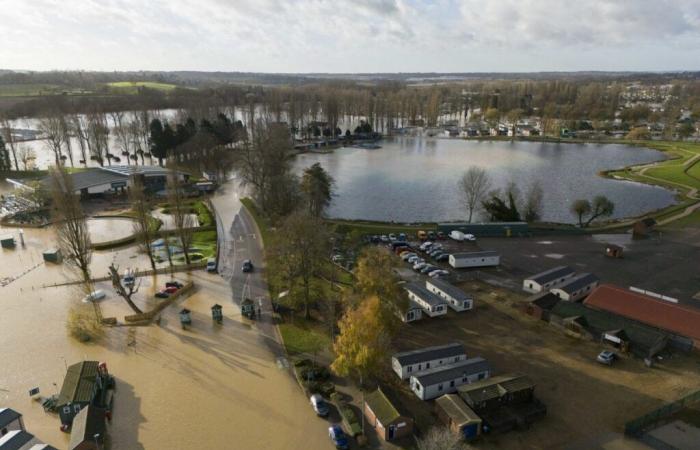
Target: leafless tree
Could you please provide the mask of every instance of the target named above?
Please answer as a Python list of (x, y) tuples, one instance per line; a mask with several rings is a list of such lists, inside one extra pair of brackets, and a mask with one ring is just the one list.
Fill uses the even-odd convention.
[(539, 220), (541, 216), (543, 204), (543, 198), (544, 192), (539, 181), (534, 181), (529, 187), (525, 195), (524, 204), (522, 209), (523, 213), (523, 217), (526, 221), (531, 222)]
[(63, 144), (65, 145), (66, 155), (67, 155), (71, 165), (71, 167), (74, 167), (74, 159), (72, 150), (71, 135), (72, 128), (69, 122), (64, 115), (60, 115), (59, 118)]
[(111, 155), (109, 152), (108, 140), (109, 130), (105, 114), (97, 112), (93, 112), (88, 115), (88, 121), (87, 134), (90, 151), (101, 166), (103, 166), (105, 158), (110, 166), (111, 164)]
[(147, 254), (152, 268), (155, 272), (156, 266), (153, 251), (151, 244), (156, 235), (155, 230), (152, 229), (152, 223), (153, 219), (151, 215), (149, 202), (143, 185), (140, 178), (136, 177), (134, 182), (129, 192), (129, 196), (131, 203), (131, 207), (135, 217), (133, 228), (138, 240), (140, 248)]
[(87, 165), (89, 158), (90, 153), (91, 155), (90, 146), (91, 142), (88, 138), (88, 133), (87, 129), (88, 127), (86, 118), (82, 117), (77, 114), (73, 114), (70, 119), (70, 124), (73, 134), (76, 138), (80, 149), (81, 161), (82, 165)]
[(119, 274), (117, 267), (112, 263), (109, 267), (109, 273), (112, 284), (113, 287), (119, 296), (122, 297), (135, 313), (141, 314), (144, 312), (132, 301), (132, 296), (138, 292), (141, 283), (135, 283), (125, 286)]
[(420, 450), (471, 450), (473, 447), (463, 442), (461, 438), (458, 434), (452, 432), (449, 428), (442, 426), (435, 426), (430, 429), (424, 437), (418, 440), (417, 447)]
[(17, 150), (15, 157), (22, 162), (23, 170), (27, 171), (29, 166), (29, 162), (36, 159), (36, 153), (30, 146), (26, 145), (20, 145)]
[(189, 249), (192, 243), (193, 235), (193, 228), (195, 225), (191, 207), (186, 194), (184, 185), (180, 180), (178, 171), (171, 170), (168, 175), (168, 201), (175, 228), (175, 232), (181, 243), (186, 263), (190, 265)]
[(46, 140), (45, 144), (48, 149), (53, 152), (55, 159), (55, 163), (57, 166), (61, 165), (62, 147), (63, 147), (64, 135), (63, 127), (61, 118), (57, 115), (53, 114), (48, 116), (40, 118), (37, 127)]
[(131, 159), (133, 144), (133, 140), (130, 127), (130, 122), (128, 122), (125, 116), (125, 113), (121, 111), (110, 112), (110, 115), (114, 123), (113, 131), (115, 135), (116, 142), (122, 153), (127, 159), (127, 164), (131, 164)]
[[(2, 117), (0, 120), (0, 134), (9, 148), (14, 160), (15, 170), (19, 171), (18, 159), (17, 150), (17, 144), (12, 133), (12, 127), (10, 121), (6, 118)], [(25, 168), (26, 171), (26, 165)]]
[(468, 222), (471, 223), (474, 211), (478, 208), (490, 189), (491, 183), (490, 179), (487, 173), (484, 169), (477, 166), (471, 166), (463, 175), (459, 181), (459, 187), (463, 197), (463, 202), (468, 212)]

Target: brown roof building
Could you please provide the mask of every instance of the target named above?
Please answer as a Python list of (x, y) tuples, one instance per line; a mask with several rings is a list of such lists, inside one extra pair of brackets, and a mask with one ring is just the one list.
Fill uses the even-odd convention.
[(695, 308), (659, 299), (612, 285), (601, 285), (594, 290), (583, 303), (588, 307), (609, 312), (678, 335), (692, 339), (696, 348), (700, 347), (700, 309)]

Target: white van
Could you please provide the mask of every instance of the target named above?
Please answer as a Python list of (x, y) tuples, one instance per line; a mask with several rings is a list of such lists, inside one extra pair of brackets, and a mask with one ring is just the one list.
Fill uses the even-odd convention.
[(456, 230), (452, 230), (449, 235), (450, 238), (459, 242), (461, 242), (465, 240), (465, 234), (460, 231)]

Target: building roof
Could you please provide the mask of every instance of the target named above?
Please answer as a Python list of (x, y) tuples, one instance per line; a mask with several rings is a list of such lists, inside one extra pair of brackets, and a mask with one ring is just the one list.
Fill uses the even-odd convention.
[(169, 169), (160, 166), (128, 165), (112, 165), (110, 166), (102, 167), (100, 170), (124, 176), (128, 176), (136, 174), (142, 174), (147, 176), (152, 175), (159, 175), (164, 176), (170, 173)]
[(22, 417), (20, 413), (10, 408), (0, 408), (0, 429), (6, 427), (10, 423)]
[(555, 305), (561, 301), (561, 299), (550, 291), (544, 291), (531, 296), (526, 301), (539, 307), (544, 310), (551, 310)]
[(96, 381), (98, 369), (98, 361), (84, 361), (69, 366), (58, 398), (57, 405), (60, 406), (71, 403), (80, 402), (80, 403), (92, 401), (92, 398)]
[(102, 441), (105, 436), (105, 410), (91, 405), (82, 408), (78, 414), (74, 418), (71, 429), (70, 442), (67, 450), (73, 450), (85, 441), (89, 441), (94, 442), (96, 434), (99, 434), (98, 441)]
[(441, 382), (453, 380), (462, 376), (467, 376), (472, 375), (486, 371), (490, 371), (490, 364), (484, 359), (480, 357), (477, 357), (465, 360), (454, 363), (433, 368), (413, 376), (422, 386), (427, 386), (436, 384)]
[(397, 353), (393, 355), (393, 358), (398, 360), (398, 361), (402, 366), (412, 364), (443, 358), (466, 355), (466, 354), (463, 344), (456, 342), (450, 344), (428, 347), (416, 350)]
[(573, 293), (582, 288), (586, 286), (599, 281), (598, 277), (590, 273), (582, 273), (569, 278), (561, 284), (552, 289), (560, 290), (569, 294)]
[(408, 291), (412, 293), (419, 298), (427, 303), (431, 306), (437, 306), (442, 304), (446, 304), (446, 301), (435, 294), (429, 291), (422, 285), (413, 282), (411, 283), (406, 283), (403, 287)]
[(379, 387), (377, 390), (365, 396), (365, 402), (369, 407), (379, 421), (385, 426), (397, 419), (401, 417), (401, 415), (384, 393)]
[(436, 404), (448, 415), (453, 423), (459, 427), (473, 423), (482, 421), (476, 413), (456, 394), (447, 394), (440, 397), (435, 400)]
[(478, 252), (469, 252), (453, 253), (451, 254), (455, 259), (460, 258), (469, 258), (488, 257), (499, 256), (499, 253), (496, 251), (480, 251)]
[(593, 308), (609, 312), (629, 319), (696, 340), (700, 340), (700, 309), (665, 301), (619, 287), (611, 285), (602, 285), (593, 290), (583, 304)]
[[(128, 176), (121, 174), (112, 172), (98, 168), (91, 168), (80, 171), (71, 173), (70, 176), (73, 186), (76, 191), (100, 185), (107, 184), (114, 182), (123, 182), (127, 180)], [(43, 189), (52, 189), (52, 177), (50, 176), (44, 178), (40, 181)]]
[(472, 297), (457, 287), (446, 281), (437, 278), (426, 281), (426, 283), (431, 285), (440, 290), (457, 301), (470, 300)]
[(411, 310), (422, 310), (422, 309), (415, 301), (411, 300), (410, 299), (408, 307), (406, 311), (407, 312)]
[(565, 276), (571, 275), (575, 272), (574, 269), (568, 266), (558, 266), (543, 272), (534, 275), (530, 277), (526, 278), (526, 280), (535, 282), (539, 284), (545, 284)]
[(35, 439), (32, 434), (22, 430), (14, 430), (9, 432), (0, 438), (0, 449), (5, 450), (20, 450), (34, 439)]
[(475, 405), (479, 403), (501, 397), (509, 392), (516, 392), (521, 390), (535, 388), (529, 377), (519, 374), (508, 374), (493, 377), (458, 387), (458, 394), (470, 405)]

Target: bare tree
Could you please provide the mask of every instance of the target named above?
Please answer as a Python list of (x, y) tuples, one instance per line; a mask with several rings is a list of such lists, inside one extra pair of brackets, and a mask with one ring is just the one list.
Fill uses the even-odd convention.
[(72, 149), (71, 136), (72, 128), (69, 122), (63, 114), (59, 118), (60, 122), (60, 126), (62, 137), (62, 141), (65, 146), (66, 152), (72, 168), (74, 166), (74, 161)]
[(116, 142), (122, 153), (127, 159), (127, 164), (131, 163), (132, 148), (133, 141), (130, 124), (125, 118), (125, 114), (121, 111), (110, 112), (110, 114), (114, 123), (114, 131)]
[(139, 177), (136, 177), (132, 186), (129, 192), (129, 196), (131, 203), (132, 210), (135, 216), (135, 220), (133, 227), (135, 233), (140, 247), (148, 256), (152, 269), (156, 271), (156, 265), (153, 252), (152, 242), (156, 234), (151, 225), (153, 220), (151, 215), (149, 202), (143, 185)]
[(46, 140), (45, 146), (54, 153), (55, 159), (55, 163), (57, 166), (61, 165), (62, 147), (63, 146), (64, 134), (62, 122), (58, 115), (51, 115), (40, 118), (37, 126), (38, 130), (43, 134)]
[(186, 196), (185, 188), (183, 184), (180, 180), (180, 176), (177, 171), (171, 170), (168, 175), (168, 197), (169, 205), (175, 228), (176, 234), (181, 242), (186, 264), (190, 264), (189, 249), (192, 243), (193, 235), (193, 228), (195, 225), (191, 207)]
[(19, 171), (18, 159), (17, 150), (17, 144), (12, 133), (12, 129), (10, 121), (6, 118), (2, 117), (4, 118), (0, 118), (0, 134), (9, 148), (14, 160), (15, 170)]
[(461, 438), (458, 434), (452, 432), (449, 428), (441, 426), (433, 426), (424, 437), (418, 440), (417, 445), (418, 450), (471, 450), (473, 447), (463, 442)]
[(28, 171), (29, 162), (36, 159), (36, 153), (30, 146), (26, 145), (20, 145), (16, 153), (16, 158), (22, 162), (23, 170)]
[(109, 274), (113, 287), (119, 296), (121, 296), (136, 314), (141, 314), (144, 312), (132, 301), (132, 296), (138, 292), (140, 285), (135, 283), (125, 286), (119, 274), (117, 267), (112, 263), (109, 267)]
[(103, 166), (105, 159), (111, 166), (111, 154), (109, 153), (108, 142), (109, 129), (107, 123), (105, 114), (101, 113), (92, 113), (88, 115), (87, 132), (88, 146), (92, 154), (101, 166)]
[(70, 125), (73, 134), (76, 138), (80, 149), (81, 162), (83, 165), (87, 165), (90, 153), (90, 140), (88, 139), (87, 124), (86, 119), (76, 114), (70, 118)]
[(468, 222), (471, 223), (474, 211), (478, 208), (486, 196), (490, 188), (491, 184), (490, 178), (485, 170), (477, 166), (471, 166), (462, 176), (459, 182), (459, 186), (460, 190), (463, 195), (463, 202), (468, 212)]
[(523, 217), (526, 221), (531, 222), (539, 220), (541, 216), (543, 204), (543, 198), (544, 192), (539, 181), (535, 181), (529, 187), (525, 195), (524, 204), (522, 209), (523, 213)]

